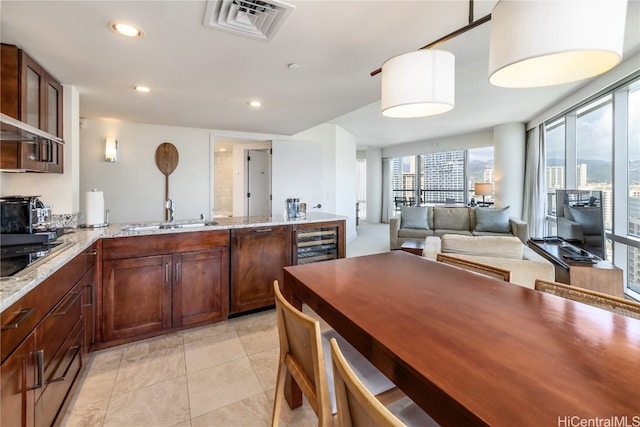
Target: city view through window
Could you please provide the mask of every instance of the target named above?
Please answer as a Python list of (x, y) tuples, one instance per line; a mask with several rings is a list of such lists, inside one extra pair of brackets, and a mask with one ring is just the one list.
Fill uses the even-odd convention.
[[(548, 211), (547, 226), (548, 236), (557, 234), (555, 189), (597, 190), (602, 192), (603, 221), (607, 236), (607, 260), (626, 270), (627, 288), (633, 296), (640, 296), (640, 102), (640, 84), (637, 82), (614, 91), (572, 111), (560, 118), (546, 124), (545, 140), (546, 150), (546, 177), (548, 193), (547, 204)], [(625, 176), (627, 181), (621, 184), (614, 177)], [(614, 161), (616, 151), (627, 155), (619, 157)]]
[[(476, 202), (482, 202), (483, 196), (474, 194), (475, 183), (493, 183), (494, 158), (492, 146), (472, 149), (440, 152), (396, 158), (392, 159), (392, 185), (394, 201), (394, 206), (398, 211), (400, 206), (447, 204), (468, 204), (472, 199)], [(484, 196), (484, 200), (488, 203), (493, 203), (493, 194)]]

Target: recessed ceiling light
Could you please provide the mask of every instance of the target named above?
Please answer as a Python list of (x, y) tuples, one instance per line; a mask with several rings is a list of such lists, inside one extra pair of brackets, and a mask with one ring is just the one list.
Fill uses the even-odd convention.
[(262, 103), (260, 101), (256, 100), (252, 100), (247, 103), (253, 108), (258, 108), (262, 106)]
[(152, 90), (148, 87), (144, 86), (135, 85), (131, 87), (133, 88), (132, 89), (138, 92), (147, 93), (148, 93)]
[(110, 22), (110, 28), (115, 32), (121, 35), (132, 38), (138, 38), (143, 36), (144, 32), (139, 28), (131, 24), (124, 23), (120, 22)]
[(296, 63), (290, 63), (289, 65), (288, 63), (288, 68), (293, 71), (299, 70), (300, 69), (300, 65)]

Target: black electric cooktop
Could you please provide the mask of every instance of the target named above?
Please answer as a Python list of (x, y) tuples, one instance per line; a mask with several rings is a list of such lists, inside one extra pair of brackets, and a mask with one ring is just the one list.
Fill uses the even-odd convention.
[(0, 277), (9, 277), (21, 272), (30, 267), (34, 267), (39, 262), (44, 262), (45, 258), (69, 245), (68, 243), (60, 242), (51, 242), (47, 243), (4, 246), (0, 246), (0, 268), (1, 272)]

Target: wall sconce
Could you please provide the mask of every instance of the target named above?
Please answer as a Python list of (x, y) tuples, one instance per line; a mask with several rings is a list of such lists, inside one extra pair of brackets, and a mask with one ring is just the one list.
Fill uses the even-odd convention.
[(116, 162), (117, 160), (118, 141), (113, 137), (107, 137), (105, 144), (105, 162)]

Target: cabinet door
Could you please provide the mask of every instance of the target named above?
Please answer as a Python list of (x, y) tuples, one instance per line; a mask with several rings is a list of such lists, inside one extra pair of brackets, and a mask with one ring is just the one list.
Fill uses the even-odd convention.
[(171, 255), (159, 255), (136, 258), (107, 261), (103, 263), (103, 318), (102, 327), (104, 340), (132, 337), (169, 328), (171, 323), (171, 303), (172, 259)]
[(232, 230), (231, 280), (231, 313), (236, 313), (274, 305), (273, 281), (277, 279), (282, 283), (283, 279), (283, 267), (291, 265), (292, 229), (287, 226), (275, 226)]
[(42, 387), (42, 370), (38, 376), (37, 369), (37, 354), (33, 353), (35, 348), (35, 340), (32, 333), (0, 367), (0, 426), (34, 426), (34, 420), (35, 388)]
[(95, 268), (91, 268), (85, 275), (82, 280), (82, 313), (84, 324), (84, 331), (83, 350), (86, 354), (95, 340), (95, 294), (95, 279), (96, 273)]
[(172, 257), (174, 261), (173, 306), (173, 327), (185, 326), (208, 321), (227, 319), (228, 313), (228, 249), (209, 250), (176, 254)]
[(20, 101), (21, 109), (21, 116), (20, 120), (32, 126), (40, 129), (44, 129), (45, 119), (43, 113), (46, 93), (44, 90), (46, 77), (43, 69), (32, 59), (25, 53), (21, 51), (21, 97)]

